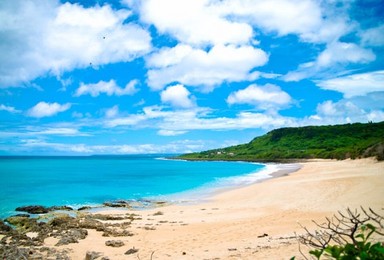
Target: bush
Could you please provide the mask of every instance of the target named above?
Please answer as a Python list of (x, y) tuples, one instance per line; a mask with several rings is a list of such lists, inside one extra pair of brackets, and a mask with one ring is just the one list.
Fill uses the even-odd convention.
[[(320, 229), (314, 232), (310, 232), (307, 228), (304, 227), (306, 234), (298, 236), (298, 241), (302, 244), (312, 248), (309, 252), (309, 258), (300, 250), (305, 259), (313, 258), (318, 259), (326, 259), (349, 260), (359, 259), (364, 260), (380, 260), (384, 259), (384, 235), (383, 231), (384, 227), (384, 218), (371, 209), (366, 210), (362, 207), (360, 212), (356, 210), (354, 212), (347, 208), (347, 213), (339, 213), (332, 218), (326, 218), (325, 224), (319, 224), (315, 223)], [(294, 257), (290, 259), (296, 259)]]

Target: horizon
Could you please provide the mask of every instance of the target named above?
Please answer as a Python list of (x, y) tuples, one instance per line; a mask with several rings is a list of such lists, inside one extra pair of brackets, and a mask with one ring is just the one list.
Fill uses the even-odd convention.
[(180, 154), (210, 150), (246, 143), (274, 129), (289, 127), (377, 122), (384, 121), (384, 7), (380, 0), (332, 1), (302, 0), (247, 1), (235, 0), (212, 1), (206, 0), (152, 0), (142, 1), (120, 0), (45, 0), (27, 1), (0, 1), (0, 63), (4, 65), (0, 70), (0, 156), (119, 156), (147, 154)]

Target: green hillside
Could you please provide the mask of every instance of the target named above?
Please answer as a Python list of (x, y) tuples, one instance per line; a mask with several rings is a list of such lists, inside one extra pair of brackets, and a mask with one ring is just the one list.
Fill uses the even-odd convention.
[(318, 158), (331, 159), (339, 159), (369, 157), (375, 156), (379, 160), (384, 160), (384, 122), (378, 123), (369, 123), (365, 124), (359, 123), (341, 125), (325, 126), (313, 126), (276, 129), (254, 139), (250, 143), (225, 148), (212, 150), (197, 153), (185, 154), (178, 157), (189, 160), (235, 160), (258, 161), (278, 161), (304, 159)]

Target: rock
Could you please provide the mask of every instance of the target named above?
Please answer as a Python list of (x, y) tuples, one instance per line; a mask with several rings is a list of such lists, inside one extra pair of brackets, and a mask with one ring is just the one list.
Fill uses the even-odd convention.
[(12, 230), (12, 228), (4, 223), (1, 219), (0, 221), (0, 233), (1, 233), (3, 234)]
[(63, 210), (64, 211), (71, 211), (74, 209), (68, 206), (51, 206), (53, 207), (49, 207), (48, 210), (51, 211)]
[(84, 206), (82, 207), (81, 207), (77, 210), (79, 211), (88, 210), (93, 208), (89, 206)]
[(88, 231), (84, 229), (70, 229), (72, 230), (68, 230), (67, 233), (63, 234), (62, 238), (60, 239), (56, 245), (56, 246), (65, 245), (72, 243), (78, 243), (78, 240), (87, 238), (88, 232)]
[(8, 218), (5, 221), (12, 225), (16, 227), (17, 230), (24, 231), (34, 231), (38, 232), (40, 228), (39, 224), (38, 224), (36, 219), (28, 218), (30, 217), (20, 216), (12, 216)]
[(31, 214), (44, 214), (49, 212), (49, 209), (43, 206), (35, 205), (31, 206), (29, 206), (19, 207), (14, 210), (19, 211), (27, 212)]
[(68, 225), (68, 223), (74, 220), (76, 220), (75, 219), (67, 215), (62, 215), (64, 216), (58, 216), (54, 218), (48, 222), (48, 225), (55, 227), (60, 227)]
[(89, 251), (86, 253), (85, 260), (93, 260), (98, 258), (103, 254), (99, 252)]
[(106, 247), (107, 246), (114, 247), (120, 247), (124, 246), (124, 242), (120, 240), (109, 240), (105, 242)]
[(125, 255), (128, 255), (137, 253), (139, 250), (140, 249), (135, 249), (134, 247), (125, 252)]
[(124, 220), (125, 218), (121, 216), (117, 216), (106, 214), (93, 214), (91, 217), (95, 219), (104, 220)]
[(31, 216), (28, 214), (17, 214), (14, 216), (21, 217), (25, 217), (29, 218)]
[(107, 207), (122, 208), (131, 208), (131, 206), (128, 201), (118, 200), (120, 201), (108, 202), (103, 203), (103, 205)]
[(107, 237), (122, 237), (133, 236), (133, 233), (132, 233), (127, 230), (119, 230), (115, 229), (105, 228), (103, 233), (102, 236)]

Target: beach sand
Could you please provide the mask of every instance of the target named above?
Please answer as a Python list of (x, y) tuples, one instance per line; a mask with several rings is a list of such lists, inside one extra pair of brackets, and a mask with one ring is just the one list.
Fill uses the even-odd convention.
[[(138, 215), (129, 229), (134, 235), (127, 237), (103, 237), (101, 233), (90, 229), (87, 237), (76, 244), (60, 246), (61, 249), (68, 248), (71, 259), (84, 259), (88, 251), (98, 252), (107, 259), (289, 259), (293, 256), (301, 260), (295, 233), (301, 234), (305, 233), (301, 226), (305, 226), (311, 230), (316, 229), (312, 221), (324, 222), (325, 217), (330, 217), (339, 210), (344, 211), (347, 207), (354, 209), (362, 206), (366, 208), (370, 207), (383, 215), (384, 209), (384, 162), (377, 162), (372, 159), (338, 161), (317, 160), (300, 163), (301, 169), (293, 173), (271, 179), (245, 187), (227, 191), (217, 194), (208, 201), (195, 204), (170, 205), (154, 209), (132, 212)], [(104, 245), (107, 240), (121, 240), (125, 244), (121, 247), (112, 247)], [(126, 214), (127, 210), (120, 209), (97, 213), (116, 215)], [(48, 238), (44, 243), (52, 247), (57, 241), (53, 238)], [(139, 249), (137, 253), (125, 255), (126, 250), (134, 248)]]

